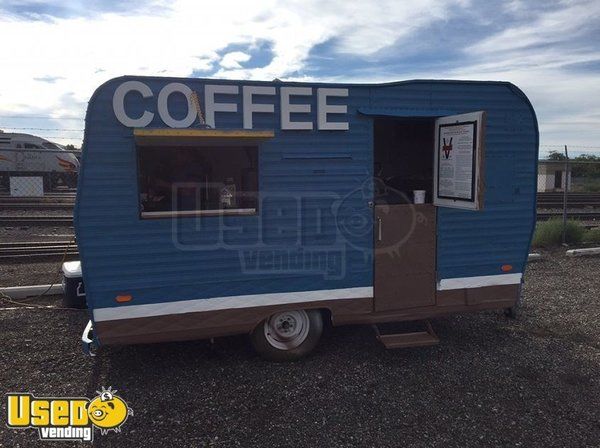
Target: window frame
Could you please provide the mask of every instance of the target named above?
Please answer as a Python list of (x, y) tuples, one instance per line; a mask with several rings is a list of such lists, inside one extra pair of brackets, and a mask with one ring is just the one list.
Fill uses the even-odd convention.
[(255, 216), (259, 215), (260, 194), (260, 144), (256, 141), (249, 142), (245, 141), (204, 141), (193, 144), (188, 143), (180, 144), (175, 138), (173, 141), (173, 147), (189, 147), (190, 151), (195, 149), (193, 148), (234, 146), (239, 147), (254, 147), (257, 153), (256, 180), (257, 191), (256, 192), (256, 208), (243, 208), (204, 210), (156, 211), (150, 212), (146, 212), (142, 210), (140, 182), (141, 166), (140, 168), (140, 152), (145, 148), (156, 146), (164, 146), (166, 144), (156, 145), (133, 142), (136, 168), (136, 184), (138, 216), (138, 220), (155, 220), (160, 219), (187, 218), (240, 216)]

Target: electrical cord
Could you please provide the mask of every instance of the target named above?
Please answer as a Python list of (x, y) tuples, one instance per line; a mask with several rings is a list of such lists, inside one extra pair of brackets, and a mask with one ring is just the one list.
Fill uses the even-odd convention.
[(74, 242), (75, 238), (74, 235), (67, 245), (63, 254), (55, 279), (48, 287), (48, 288), (38, 295), (26, 298), (21, 301), (17, 301), (5, 293), (0, 291), (0, 299), (6, 302), (19, 306), (27, 308), (51, 310), (66, 310), (85, 311), (81, 309), (70, 307), (61, 307), (57, 306), (33, 304), (29, 302), (42, 297), (50, 291), (60, 278), (62, 266), (66, 259), (69, 250)]

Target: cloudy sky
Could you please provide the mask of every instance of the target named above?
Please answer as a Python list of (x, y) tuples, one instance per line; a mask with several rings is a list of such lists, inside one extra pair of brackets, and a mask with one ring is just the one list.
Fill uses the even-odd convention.
[(126, 74), (251, 79), (309, 80), (367, 82), (405, 80), (410, 78), (505, 80), (517, 84), (531, 98), (540, 122), (542, 155), (554, 145), (570, 145), (573, 150), (600, 153), (600, 0), (553, 1), (491, 0), (391, 0), (355, 1), (339, 0), (169, 1), (134, 0), (80, 1), (0, 0), (0, 129), (29, 131), (63, 143), (80, 144), (86, 103), (96, 87), (109, 78)]

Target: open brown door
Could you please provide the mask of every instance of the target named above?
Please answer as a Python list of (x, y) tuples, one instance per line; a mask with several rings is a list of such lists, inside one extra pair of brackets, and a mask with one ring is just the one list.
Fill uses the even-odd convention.
[[(374, 149), (375, 175), (383, 193), (378, 195), (376, 187), (374, 213), (374, 307), (376, 312), (383, 312), (435, 305), (436, 287), (436, 207), (446, 207), (479, 210), (483, 208), (484, 179), (485, 111), (470, 113), (437, 118), (429, 117), (408, 117), (393, 119), (376, 119), (374, 126)], [(425, 191), (425, 201), (421, 204), (413, 204), (414, 199), (423, 197)]]
[(375, 280), (374, 285), (375, 311), (386, 311), (431, 305), (435, 305), (435, 286), (436, 218), (435, 207), (430, 204), (405, 204), (401, 205), (375, 205)]
[[(419, 118), (376, 119), (374, 125), (374, 157), (376, 180), (374, 215), (374, 307), (376, 312), (383, 312), (435, 305), (436, 209), (432, 203), (433, 195), (433, 180), (435, 119), (431, 116)], [(425, 200), (420, 204), (414, 204), (415, 197)]]

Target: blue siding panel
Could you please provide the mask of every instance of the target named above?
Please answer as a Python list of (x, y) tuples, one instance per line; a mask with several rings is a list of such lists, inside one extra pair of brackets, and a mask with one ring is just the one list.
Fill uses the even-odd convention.
[[(372, 118), (366, 113), (397, 116), (415, 111), (415, 115), (432, 116), (483, 110), (487, 112), (484, 210), (474, 211), (438, 208), (437, 267), (438, 279), (499, 274), (502, 264), (510, 264), (520, 273), (524, 268), (534, 223), (538, 134), (535, 115), (526, 97), (510, 84), (489, 82), (417, 81), (377, 85), (337, 85), (156, 78), (117, 78), (98, 88), (88, 107), (82, 166), (75, 216), (75, 221), (88, 299), (92, 308), (114, 306), (114, 297), (121, 292), (134, 295), (134, 304), (237, 295), (369, 286), (373, 285), (372, 212), (367, 203), (372, 199), (373, 135)], [(127, 95), (127, 109), (133, 117), (145, 109), (156, 111), (156, 99), (161, 88), (171, 82), (183, 82), (203, 97), (204, 84), (269, 85), (300, 85), (314, 87), (348, 87), (350, 97), (329, 102), (348, 105), (349, 131), (280, 131), (278, 100), (263, 98), (275, 104), (275, 114), (254, 114), (255, 129), (275, 129), (275, 137), (259, 146), (259, 216), (143, 220), (139, 219), (135, 146), (131, 129), (119, 124), (112, 111), (112, 97), (117, 86), (128, 79), (140, 79), (152, 89), (155, 97), (144, 99), (137, 95)], [(269, 271), (269, 260), (256, 259), (256, 250), (287, 251), (326, 253), (326, 272)], [(239, 96), (217, 96), (217, 101), (237, 102), (238, 113), (216, 113), (217, 128), (242, 129), (241, 91)], [(183, 117), (187, 106), (178, 95), (171, 95), (170, 108), (174, 117)], [(312, 98), (311, 119), (316, 124), (316, 89)], [(149, 127), (165, 127), (157, 112)]]

